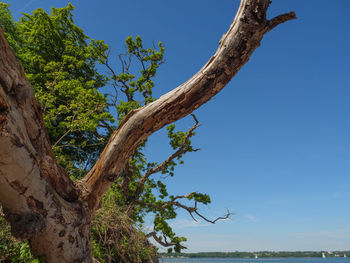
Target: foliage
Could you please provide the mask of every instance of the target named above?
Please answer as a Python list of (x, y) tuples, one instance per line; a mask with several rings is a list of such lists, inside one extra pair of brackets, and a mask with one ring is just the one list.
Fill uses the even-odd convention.
[(111, 191), (105, 198), (103, 207), (98, 211), (92, 226), (93, 257), (101, 262), (132, 262), (136, 263), (149, 262), (147, 263), (157, 262), (157, 248), (150, 244), (142, 231), (136, 227), (134, 222), (124, 213), (124, 209), (116, 206), (115, 201), (116, 195)]
[(106, 85), (108, 78), (97, 71), (95, 65), (102, 57), (98, 55), (104, 52), (108, 47), (101, 41), (95, 41), (87, 37), (80, 28), (75, 25), (72, 16), (73, 5), (69, 4), (66, 8), (52, 8), (50, 15), (42, 9), (35, 10), (32, 15), (24, 14), (17, 23), (13, 21), (7, 4), (1, 3), (0, 21), (6, 36), (25, 70), (26, 75), (32, 86), (43, 111), (44, 119), (57, 160), (71, 175), (77, 178), (85, 174), (97, 159), (108, 138), (108, 131), (99, 124), (103, 122), (113, 122), (114, 118), (108, 111), (107, 97), (98, 90)]
[(10, 232), (10, 228), (8, 224), (3, 217), (0, 217), (0, 261), (5, 263), (9, 262), (16, 263), (20, 263), (24, 262), (29, 263), (39, 263), (44, 262), (44, 258), (35, 258), (30, 249), (28, 242), (23, 242), (17, 241), (11, 236)]
[[(18, 22), (14, 21), (9, 10), (9, 5), (0, 2), (0, 24), (3, 28), (6, 36), (24, 68), (27, 77), (33, 87), (44, 114), (44, 119), (57, 160), (75, 180), (81, 178), (93, 165), (102, 151), (110, 135), (129, 112), (155, 100), (152, 94), (155, 87), (154, 79), (159, 67), (164, 61), (165, 46), (160, 42), (151, 48), (145, 48), (140, 36), (127, 38), (125, 42), (126, 48), (125, 54), (119, 55), (122, 70), (117, 74), (110, 63), (110, 51), (103, 41), (90, 39), (73, 21), (72, 12), (74, 8), (71, 4), (63, 8), (52, 8), (49, 15), (42, 9), (37, 9), (30, 15), (25, 13)], [(175, 167), (183, 162), (184, 153), (196, 151), (191, 144), (191, 139), (195, 134), (195, 130), (198, 126), (198, 122), (194, 115), (195, 125), (187, 131), (176, 131), (175, 124), (168, 126), (167, 131), (170, 145), (174, 152), (167, 160), (159, 163), (149, 162), (144, 152), (148, 141), (142, 143), (129, 160), (122, 173), (105, 196), (102, 208), (95, 217), (92, 230), (92, 240), (94, 247), (94, 255), (102, 261), (111, 262), (111, 258), (121, 258), (126, 262), (142, 262), (147, 258), (152, 258), (155, 252), (154, 248), (146, 239), (151, 236), (162, 245), (180, 251), (186, 238), (177, 236), (166, 221), (176, 218), (178, 208), (185, 208), (193, 217), (193, 213), (199, 215), (197, 208), (198, 203), (206, 204), (210, 203), (209, 195), (196, 193), (180, 196), (169, 195), (165, 181), (165, 177), (174, 176)], [(146, 218), (153, 215), (153, 230), (149, 233), (142, 233)], [(108, 75), (99, 74), (96, 64), (103, 64), (109, 71)], [(180, 200), (192, 201), (196, 204), (192, 207), (183, 205)], [(100, 89), (107, 86), (112, 92), (103, 94)], [(118, 225), (118, 231), (114, 230), (112, 224)], [(116, 112), (115, 117), (110, 112)], [(152, 175), (160, 173), (158, 177)]]
[[(176, 209), (181, 206), (171, 201), (176, 197), (169, 195), (164, 179), (168, 176), (174, 176), (175, 167), (179, 164), (183, 164), (182, 156), (188, 152), (198, 151), (192, 147), (190, 138), (195, 135), (194, 130), (197, 128), (198, 122), (194, 116), (196, 123), (188, 132), (180, 131), (175, 131), (175, 124), (170, 125), (166, 128), (168, 132), (169, 144), (175, 152), (165, 161), (161, 163), (148, 162), (147, 158), (143, 152), (148, 142), (144, 142), (134, 153), (125, 167), (122, 175), (112, 187), (112, 192), (117, 194), (116, 203), (118, 207), (123, 207), (130, 218), (142, 226), (145, 220), (145, 216), (153, 215), (153, 221), (154, 225), (153, 230), (149, 235), (164, 246), (171, 246), (177, 251), (184, 247), (180, 244), (187, 238), (177, 236), (166, 221), (177, 217)], [(122, 66), (122, 72), (117, 75), (108, 63), (109, 59), (108, 52), (103, 63), (110, 70), (113, 88), (117, 91), (113, 99), (114, 105), (117, 111), (117, 119), (119, 123), (126, 115), (130, 111), (153, 101), (152, 92), (154, 85), (153, 77), (155, 77), (157, 68), (164, 62), (163, 58), (165, 49), (160, 41), (157, 47), (147, 49), (143, 47), (143, 40), (138, 36), (134, 39), (130, 36), (126, 40), (126, 53), (119, 56)], [(196, 193), (186, 196), (181, 196), (182, 199), (194, 200), (195, 202), (206, 204), (210, 203), (210, 199), (208, 195)], [(133, 74), (129, 71), (136, 68), (134, 62), (138, 63), (139, 69), (138, 74)], [(160, 172), (163, 176), (156, 179), (150, 176), (154, 174)], [(135, 98), (140, 98), (136, 102)]]

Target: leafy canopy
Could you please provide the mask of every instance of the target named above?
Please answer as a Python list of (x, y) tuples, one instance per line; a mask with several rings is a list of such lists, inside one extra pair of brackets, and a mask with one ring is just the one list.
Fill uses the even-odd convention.
[(101, 41), (95, 41), (87, 37), (80, 28), (74, 24), (71, 11), (75, 8), (70, 4), (64, 8), (52, 8), (50, 16), (42, 9), (35, 10), (32, 15), (24, 14), (18, 22), (14, 22), (7, 5), (2, 3), (0, 20), (6, 36), (25, 70), (26, 75), (32, 86), (43, 111), (44, 119), (54, 151), (59, 163), (72, 175), (76, 177), (82, 176), (92, 165), (96, 161), (108, 138), (108, 132), (102, 128), (98, 128), (101, 122), (113, 123), (115, 118), (109, 113), (107, 96), (98, 91), (108, 83), (108, 77), (99, 73), (96, 68), (96, 62), (104, 58), (100, 56), (108, 47)]

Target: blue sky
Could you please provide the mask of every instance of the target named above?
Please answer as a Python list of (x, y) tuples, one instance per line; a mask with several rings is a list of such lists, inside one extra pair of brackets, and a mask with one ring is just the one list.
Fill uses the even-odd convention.
[[(168, 179), (170, 193), (185, 194), (196, 190), (212, 195), (212, 204), (200, 210), (210, 217), (222, 215), (228, 209), (236, 214), (230, 220), (210, 226), (204, 222), (195, 223), (184, 213), (179, 213), (179, 218), (172, 223), (177, 232), (188, 237), (188, 251), (325, 250), (350, 250), (350, 211), (349, 207), (350, 191), (350, 126), (349, 122), (350, 74), (350, 18), (348, 14), (350, 4), (349, 0), (274, 0), (270, 8), (269, 17), (294, 10), (299, 18), (283, 24), (267, 34), (249, 61), (223, 91), (195, 113), (202, 125), (193, 143), (202, 150), (187, 156), (184, 165), (178, 169), (175, 177)], [(92, 38), (106, 40), (115, 55), (122, 52), (125, 38), (130, 35), (140, 35), (147, 45), (160, 40), (165, 44), (167, 62), (160, 68), (155, 92), (158, 97), (174, 88), (192, 76), (213, 54), (223, 33), (228, 29), (239, 4), (239, 0), (186, 0), (171, 1), (149, 0), (109, 1), (71, 0), (72, 4), (76, 6), (75, 21)], [(13, 15), (18, 18), (21, 12), (30, 12), (35, 8), (63, 7), (70, 1), (62, 0), (11, 0)], [(154, 146), (148, 150), (154, 160), (162, 160), (169, 152), (164, 132), (158, 132), (150, 139)], [(190, 117), (179, 122), (179, 127), (187, 128), (193, 125)]]

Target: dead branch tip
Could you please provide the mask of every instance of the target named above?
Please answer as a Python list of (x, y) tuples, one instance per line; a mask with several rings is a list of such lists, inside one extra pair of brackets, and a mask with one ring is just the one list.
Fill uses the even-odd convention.
[(274, 28), (280, 24), (281, 24), (287, 21), (294, 19), (296, 19), (296, 15), (294, 11), (277, 16), (272, 19), (268, 21), (266, 28), (266, 32), (268, 32), (272, 30)]

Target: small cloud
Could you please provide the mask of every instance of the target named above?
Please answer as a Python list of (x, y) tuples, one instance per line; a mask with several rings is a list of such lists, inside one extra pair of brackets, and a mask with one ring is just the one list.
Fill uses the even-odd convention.
[(204, 227), (213, 225), (207, 222), (203, 222), (186, 219), (178, 219), (171, 223), (171, 226), (175, 229), (180, 229), (192, 227)]
[(310, 237), (326, 239), (339, 239), (346, 238), (348, 239), (350, 235), (350, 228), (344, 228), (342, 229), (326, 230), (320, 231), (308, 232), (304, 232), (294, 233), (294, 236), (301, 237)]
[(250, 221), (254, 222), (258, 220), (257, 219), (256, 216), (252, 215), (247, 215), (244, 217)]
[(350, 191), (348, 190), (344, 191), (346, 190), (342, 191), (338, 191), (333, 193), (333, 198), (337, 199), (341, 199), (348, 198), (350, 194), (349, 195)]

